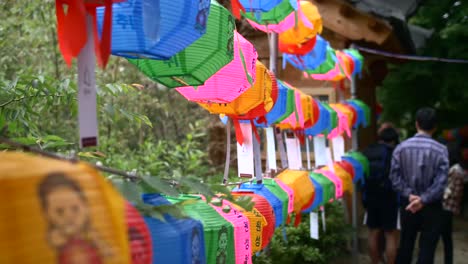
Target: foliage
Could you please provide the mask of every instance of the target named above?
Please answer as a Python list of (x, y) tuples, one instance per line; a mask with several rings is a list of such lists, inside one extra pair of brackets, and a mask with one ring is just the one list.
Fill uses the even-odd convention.
[[(468, 105), (464, 102), (468, 101), (468, 91), (465, 78), (468, 71), (468, 64), (460, 64), (436, 62), (423, 62), (413, 61), (390, 66), (391, 71), (378, 91), (378, 98), (384, 108), (382, 119), (395, 122), (403, 127), (414, 129), (414, 114), (417, 109), (424, 106), (431, 106), (436, 108), (440, 117), (440, 127), (445, 128), (457, 127), (466, 124), (465, 114), (468, 110)], [(468, 2), (451, 0), (429, 0), (424, 2), (415, 16), (411, 19), (411, 23), (428, 28), (432, 28), (434, 32), (424, 49), (420, 51), (418, 55), (448, 58), (468, 59), (468, 16)]]
[(310, 239), (310, 226), (309, 215), (303, 215), (302, 221), (297, 228), (289, 225), (286, 228), (286, 239), (285, 241), (282, 228), (277, 229), (267, 250), (254, 257), (253, 262), (256, 264), (288, 264), (301, 263), (305, 264), (310, 263), (318, 264), (323, 263), (328, 263), (338, 256), (342, 255), (346, 248), (346, 242), (350, 237), (352, 228), (345, 224), (342, 206), (336, 202), (326, 205), (326, 231), (324, 232), (321, 224), (319, 227), (319, 240)]

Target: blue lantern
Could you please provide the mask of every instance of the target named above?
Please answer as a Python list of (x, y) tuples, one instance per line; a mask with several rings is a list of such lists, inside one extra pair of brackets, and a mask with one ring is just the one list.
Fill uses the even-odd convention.
[(232, 192), (241, 191), (247, 191), (254, 192), (254, 193), (263, 197), (269, 202), (273, 209), (276, 221), (275, 222), (275, 227), (279, 227), (280, 225), (284, 223), (283, 214), (283, 205), (280, 199), (275, 196), (271, 191), (262, 184), (247, 183), (243, 183), (239, 188), (235, 188)]
[[(124, 2), (113, 4), (112, 27), (112, 43), (111, 52), (115, 55), (130, 58), (144, 58), (165, 60), (170, 58), (191, 44), (205, 34), (208, 15), (210, 8), (210, 0), (201, 0), (197, 1), (189, 0), (128, 0)], [(102, 30), (103, 19), (104, 15), (104, 8), (97, 8), (97, 17), (99, 30)]]
[(316, 100), (317, 104), (319, 108), (319, 115), (318, 120), (313, 126), (308, 128), (304, 131), (305, 135), (310, 136), (315, 136), (324, 132), (330, 125), (330, 114), (320, 101), (319, 101), (315, 99), (312, 100)]
[[(144, 218), (147, 225), (150, 231), (153, 243), (153, 263), (176, 263), (185, 264), (200, 263), (198, 264), (206, 263), (204, 236), (203, 226), (201, 222), (190, 218), (178, 219), (168, 215), (164, 215), (164, 222), (158, 219), (147, 217)], [(170, 204), (169, 201), (159, 194), (146, 194), (142, 196), (145, 203), (156, 206), (166, 205)]]
[(251, 12), (260, 11), (265, 12), (269, 11), (275, 7), (283, 1), (281, 0), (240, 0), (240, 2), (247, 12)]

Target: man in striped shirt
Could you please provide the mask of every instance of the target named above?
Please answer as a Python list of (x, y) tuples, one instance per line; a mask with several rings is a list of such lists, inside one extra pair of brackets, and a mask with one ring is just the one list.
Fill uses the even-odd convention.
[(398, 252), (397, 263), (410, 264), (417, 235), (420, 231), (418, 260), (417, 264), (429, 264), (434, 262), (434, 253), (442, 228), (442, 198), (447, 182), (448, 166), (448, 152), (446, 147), (431, 138), (436, 129), (436, 114), (434, 109), (428, 108), (422, 108), (416, 112), (416, 126), (418, 133), (413, 137), (400, 144), (393, 153), (390, 175), (394, 190), (400, 193), (402, 199), (400, 247)]

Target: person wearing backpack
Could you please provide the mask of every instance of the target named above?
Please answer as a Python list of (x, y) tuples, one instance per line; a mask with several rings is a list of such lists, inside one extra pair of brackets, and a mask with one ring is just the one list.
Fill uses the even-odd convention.
[(419, 240), (418, 264), (429, 264), (434, 263), (435, 250), (443, 228), (443, 219), (442, 202), (444, 190), (447, 185), (447, 178), (449, 167), (447, 148), (432, 138), (436, 129), (437, 121), (435, 109), (429, 108), (422, 108), (416, 112), (416, 122), (417, 134), (401, 143), (393, 152), (390, 176), (394, 190), (401, 194), (401, 226), (400, 245), (397, 257), (397, 263), (408, 264), (412, 263), (413, 250), (418, 233), (420, 233)]
[(363, 187), (363, 204), (367, 211), (366, 224), (369, 229), (368, 241), (370, 258), (373, 264), (380, 263), (382, 258), (381, 253), (381, 249), (383, 246), (387, 263), (391, 264), (395, 263), (398, 244), (397, 220), (398, 216), (398, 194), (393, 190), (389, 175), (393, 150), (399, 141), (399, 134), (392, 126), (384, 125), (379, 129), (378, 138), (378, 142), (372, 144), (364, 151), (364, 155), (368, 158), (370, 167), (370, 172)]

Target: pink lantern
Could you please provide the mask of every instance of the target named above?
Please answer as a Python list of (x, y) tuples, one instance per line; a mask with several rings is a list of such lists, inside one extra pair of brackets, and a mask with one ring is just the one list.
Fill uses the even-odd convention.
[(329, 134), (328, 137), (329, 139), (334, 138), (346, 132), (347, 136), (351, 138), (350, 124), (348, 116), (343, 112), (341, 108), (333, 104), (330, 104), (330, 108), (331, 106), (336, 112), (338, 116), (338, 123), (337, 127), (332, 130)]
[[(290, 29), (296, 25), (298, 21), (295, 19), (297, 18), (302, 21), (303, 24), (307, 27), (313, 29), (314, 25), (310, 22), (301, 10), (300, 6), (299, 6), (297, 11), (296, 11), (291, 12), (286, 18), (279, 23), (277, 24), (271, 24), (265, 25), (259, 24), (252, 20), (248, 19), (247, 20), (251, 25), (253, 27), (264, 32), (272, 32), (281, 33)], [(297, 16), (296, 17), (296, 12), (297, 12)]]
[(252, 86), (255, 81), (256, 73), (256, 68), (257, 52), (253, 45), (235, 30), (234, 53), (234, 59), (211, 77), (202, 86), (193, 87), (189, 86), (176, 88), (177, 91), (190, 101), (205, 103), (227, 103), (231, 102)]

